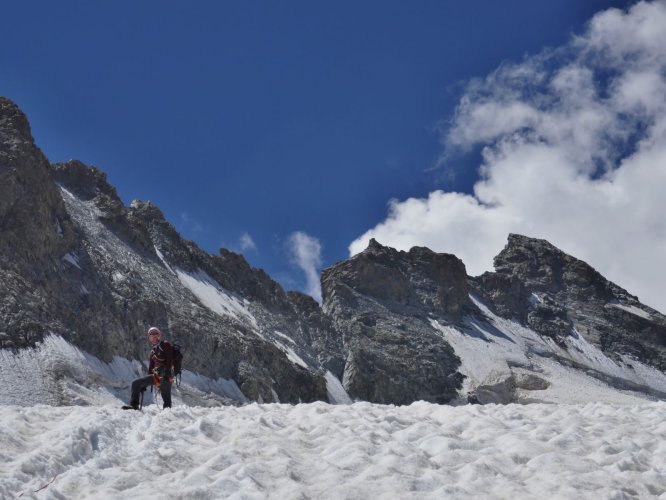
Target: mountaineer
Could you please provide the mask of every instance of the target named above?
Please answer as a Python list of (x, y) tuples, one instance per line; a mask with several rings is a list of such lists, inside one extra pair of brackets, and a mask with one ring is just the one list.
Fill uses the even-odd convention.
[(174, 378), (174, 352), (173, 345), (169, 342), (165, 340), (161, 340), (162, 333), (158, 327), (150, 327), (147, 333), (149, 343), (153, 346), (150, 354), (149, 371), (149, 375), (134, 380), (131, 387), (131, 394), (130, 405), (121, 407), (124, 409), (132, 409), (136, 410), (140, 409), (140, 393), (144, 391), (152, 385), (157, 386), (160, 390), (164, 408), (170, 408), (172, 403), (171, 400), (171, 388)]

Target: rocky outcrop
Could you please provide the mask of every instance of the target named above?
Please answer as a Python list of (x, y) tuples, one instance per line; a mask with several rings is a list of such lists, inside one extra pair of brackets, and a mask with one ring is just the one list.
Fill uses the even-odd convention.
[(12, 102), (0, 97), (0, 184), (2, 191), (0, 198), (0, 252), (9, 265), (12, 260), (18, 265), (27, 262), (33, 263), (56, 254), (62, 255), (71, 249), (75, 240), (72, 226), (59, 193), (50, 178), (50, 165), (39, 149), (35, 146), (26, 117)]
[(365, 251), (322, 272), (323, 309), (333, 320), (334, 325), (341, 337), (342, 351), (337, 351), (344, 360), (343, 385), (351, 397), (381, 403), (405, 404), (417, 400), (445, 403), (453, 399), (461, 385), (462, 377), (457, 371), (460, 361), (449, 344), (436, 334), (429, 322), (431, 318), (439, 318), (445, 322), (461, 322), (465, 313), (475, 310), (467, 295), (467, 280), (464, 264), (453, 255), (436, 253), (424, 248), (414, 248), (408, 252), (400, 252), (372, 240)]
[(460, 320), (465, 310), (471, 307), (468, 296), (467, 276), (463, 262), (453, 255), (436, 253), (424, 247), (414, 247), (408, 252), (401, 252), (381, 245), (373, 238), (365, 251), (349, 260), (338, 264), (324, 271), (322, 277), (322, 291), (324, 304), (331, 303), (328, 307), (329, 311), (334, 307), (331, 300), (335, 294), (345, 295), (344, 287), (351, 289), (366, 297), (371, 297), (385, 304), (392, 309), (398, 309), (406, 313), (421, 314), (431, 312), (450, 318), (455, 321)]
[(93, 166), (88, 166), (78, 160), (71, 160), (64, 163), (56, 163), (51, 166), (51, 176), (60, 187), (84, 201), (91, 201), (96, 210), (96, 217), (110, 230), (120, 235), (124, 240), (133, 245), (138, 249), (152, 251), (152, 243), (144, 225), (135, 221), (132, 207), (128, 210), (119, 197), (115, 188), (108, 183), (106, 174)]
[(63, 331), (64, 326), (60, 320), (60, 313), (63, 303), (63, 295), (69, 294), (72, 284), (68, 278), (62, 258), (77, 248), (76, 232), (58, 190), (50, 179), (50, 164), (34, 143), (27, 119), (14, 103), (4, 98), (0, 98), (0, 266), (2, 270), (2, 286), (0, 290), (0, 333), (4, 333), (1, 345), (18, 347), (32, 345), (43, 337), (46, 323), (56, 333)]
[(607, 280), (589, 265), (561, 251), (547, 241), (511, 234), (506, 246), (494, 260), (495, 271), (470, 280), (471, 289), (491, 305), (500, 316), (517, 319), (537, 332), (553, 339), (562, 346), (567, 337), (579, 334), (612, 357), (622, 354), (629, 355), (661, 370), (666, 370), (666, 318), (658, 312), (640, 303), (638, 299), (617, 285)]
[(301, 318), (302, 325), (297, 331), (294, 338), (297, 344), (305, 346), (310, 350), (315, 358), (316, 364), (335, 375), (341, 381), (343, 377), (345, 361), (343, 353), (343, 342), (342, 337), (336, 329), (330, 316), (324, 313), (320, 305), (311, 297), (299, 292), (289, 291), (287, 296), (296, 313), (295, 318)]

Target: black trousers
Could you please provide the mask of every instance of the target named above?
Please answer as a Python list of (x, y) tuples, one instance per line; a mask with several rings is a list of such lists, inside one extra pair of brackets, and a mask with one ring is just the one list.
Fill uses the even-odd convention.
[[(130, 405), (138, 407), (140, 399), (140, 392), (153, 385), (154, 381), (154, 377), (150, 375), (148, 376), (136, 379), (132, 382), (131, 391), (131, 398)], [(172, 406), (171, 397), (171, 384), (169, 381), (169, 377), (164, 376), (161, 377), (160, 388), (161, 396), (164, 403), (164, 408), (169, 408)]]

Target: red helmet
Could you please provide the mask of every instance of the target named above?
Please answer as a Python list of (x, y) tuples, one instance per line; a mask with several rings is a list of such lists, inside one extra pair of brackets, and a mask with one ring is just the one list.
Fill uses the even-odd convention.
[(150, 327), (147, 333), (148, 336), (156, 335), (161, 336), (161, 331), (156, 327)]

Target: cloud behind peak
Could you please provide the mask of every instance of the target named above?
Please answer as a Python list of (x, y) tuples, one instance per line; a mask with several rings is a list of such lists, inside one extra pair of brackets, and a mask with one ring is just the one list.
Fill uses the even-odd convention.
[(626, 11), (612, 9), (597, 14), (588, 24), (586, 30), (562, 47), (546, 50), (516, 63), (506, 63), (487, 76), (469, 81), (449, 127), (443, 133), (442, 141), (445, 147), (440, 164), (446, 166), (452, 150), (465, 151), (481, 145), (482, 151), (477, 180), (472, 193), (434, 191), (426, 197), (390, 201), (386, 219), (351, 243), (350, 254), (360, 252), (371, 238), (403, 250), (418, 245), (456, 254), (464, 260), (471, 275), (492, 269), (492, 259), (503, 247), (510, 232), (547, 239), (565, 251), (581, 258), (652, 306), (666, 312), (666, 298), (661, 297), (666, 274), (663, 258), (666, 253), (666, 203), (662, 194), (666, 189), (666, 1), (648, 3), (642, 1)]

